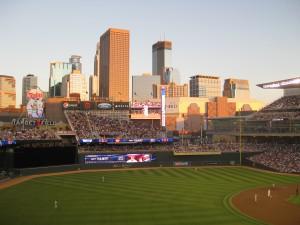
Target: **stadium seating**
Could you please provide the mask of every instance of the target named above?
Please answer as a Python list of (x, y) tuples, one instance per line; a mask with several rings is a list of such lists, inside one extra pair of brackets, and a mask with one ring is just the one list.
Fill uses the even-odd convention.
[(70, 122), (76, 133), (79, 138), (98, 138), (102, 137), (121, 138), (157, 138), (162, 137), (162, 130), (158, 127), (152, 126), (148, 123), (144, 122), (136, 123), (132, 121), (126, 120), (116, 119), (112, 119), (107, 117), (103, 117), (91, 111), (87, 112), (83, 111), (67, 111), (66, 113)]

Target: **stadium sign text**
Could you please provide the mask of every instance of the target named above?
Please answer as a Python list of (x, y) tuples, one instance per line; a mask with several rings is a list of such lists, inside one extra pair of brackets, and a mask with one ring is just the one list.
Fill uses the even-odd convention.
[(50, 121), (46, 119), (38, 119), (36, 120), (24, 118), (20, 118), (18, 119), (13, 119), (11, 123), (14, 125), (19, 126), (17, 125), (32, 126), (54, 126), (56, 125), (55, 121)]

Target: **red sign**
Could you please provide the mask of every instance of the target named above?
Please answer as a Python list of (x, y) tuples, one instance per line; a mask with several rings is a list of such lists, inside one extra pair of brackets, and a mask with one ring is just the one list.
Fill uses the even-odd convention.
[(30, 99), (42, 99), (43, 97), (43, 92), (37, 89), (32, 89), (28, 91), (27, 94), (27, 98)]

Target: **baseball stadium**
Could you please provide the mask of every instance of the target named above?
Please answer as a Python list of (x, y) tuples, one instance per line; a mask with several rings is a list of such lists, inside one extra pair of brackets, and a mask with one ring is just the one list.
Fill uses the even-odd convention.
[(102, 99), (91, 101), (80, 101), (75, 99), (41, 102), (42, 94), (37, 90), (29, 92), (29, 96), (33, 99), (24, 111), (1, 111), (0, 116), (1, 125), (0, 136), (0, 220), (2, 225), (51, 225), (74, 225), (78, 224), (93, 225), (99, 224), (104, 225), (185, 225), (204, 224), (247, 225), (258, 224), (293, 225), (300, 224), (300, 77), (278, 81), (256, 85), (264, 89), (283, 89), (283, 96), (256, 112), (237, 111), (233, 117), (210, 117), (206, 114), (201, 115), (201, 129), (190, 131), (185, 129), (177, 130), (168, 129), (168, 114), (166, 114), (164, 94), (159, 102), (115, 102)]

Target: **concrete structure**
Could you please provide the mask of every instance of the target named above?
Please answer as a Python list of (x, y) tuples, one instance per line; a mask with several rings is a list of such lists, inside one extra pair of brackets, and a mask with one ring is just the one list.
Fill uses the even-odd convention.
[(70, 59), (69, 58), (69, 63), (72, 64), (72, 71), (76, 70), (80, 71), (81, 74), (82, 72), (82, 65), (80, 61), (81, 57), (82, 56), (76, 55), (72, 55)]
[(248, 80), (235, 79), (229, 78), (231, 79), (225, 79), (223, 91), (223, 96), (229, 98), (245, 99), (249, 99), (250, 97), (250, 93), (249, 84)]
[(127, 30), (109, 28), (100, 38), (100, 62), (99, 93), (100, 97), (108, 98), (113, 101), (120, 101), (129, 102), (129, 31)]
[(0, 108), (15, 108), (16, 106), (16, 82), (14, 77), (12, 76), (4, 75), (0, 75)]
[(27, 74), (29, 75), (24, 76), (22, 82), (22, 105), (26, 105), (28, 102), (27, 96), (27, 92), (28, 90), (37, 88), (37, 76), (36, 76), (32, 74)]
[(258, 100), (249, 98), (249, 99), (230, 98), (229, 98), (226, 100), (229, 102), (235, 103), (236, 105), (236, 111), (258, 111), (262, 109), (265, 105), (266, 104)]
[(208, 118), (217, 117), (224, 117), (235, 116), (236, 110), (236, 103), (234, 102), (229, 102), (227, 101), (227, 97), (217, 97), (212, 101), (207, 103), (207, 116)]
[(201, 131), (203, 127), (203, 123), (206, 112), (206, 105), (209, 100), (208, 98), (190, 97), (170, 97), (166, 99), (166, 124), (167, 130), (176, 130), (181, 131), (183, 130), (193, 132)]
[(163, 86), (166, 90), (166, 97), (188, 97), (188, 84), (178, 85), (175, 83), (171, 83), (167, 85), (153, 85), (153, 98), (160, 98), (161, 96), (161, 90)]
[(132, 101), (146, 101), (153, 98), (153, 85), (159, 85), (160, 83), (160, 77), (159, 75), (143, 74), (140, 76), (132, 76)]
[(81, 71), (77, 70), (74, 70), (73, 73), (64, 76), (62, 80), (62, 87), (61, 91), (62, 97), (66, 97), (68, 98), (71, 96), (78, 95), (82, 101), (88, 100), (88, 96), (86, 80), (84, 75), (79, 72)]
[(97, 96), (99, 96), (99, 80), (97, 75), (90, 75), (89, 80), (89, 99), (91, 100), (95, 98)]
[(221, 82), (219, 78), (220, 77), (213, 76), (199, 75), (195, 75), (190, 78), (190, 96), (193, 97), (205, 97), (210, 98), (217, 97), (221, 96)]
[(62, 78), (66, 75), (72, 73), (72, 64), (63, 62), (53, 62), (51, 63), (50, 64), (50, 69), (49, 88), (49, 97), (52, 97), (61, 96), (61, 88)]
[(275, 81), (266, 83), (258, 84), (256, 85), (264, 89), (283, 89), (284, 95), (285, 96), (291, 96), (300, 95), (300, 77), (294, 77), (296, 78), (292, 78), (284, 80)]
[(166, 68), (171, 68), (172, 66), (172, 42), (170, 41), (158, 41), (158, 42), (152, 45), (152, 74), (157, 74), (161, 76), (161, 84), (168, 84), (166, 80), (164, 80), (164, 74), (166, 70)]

